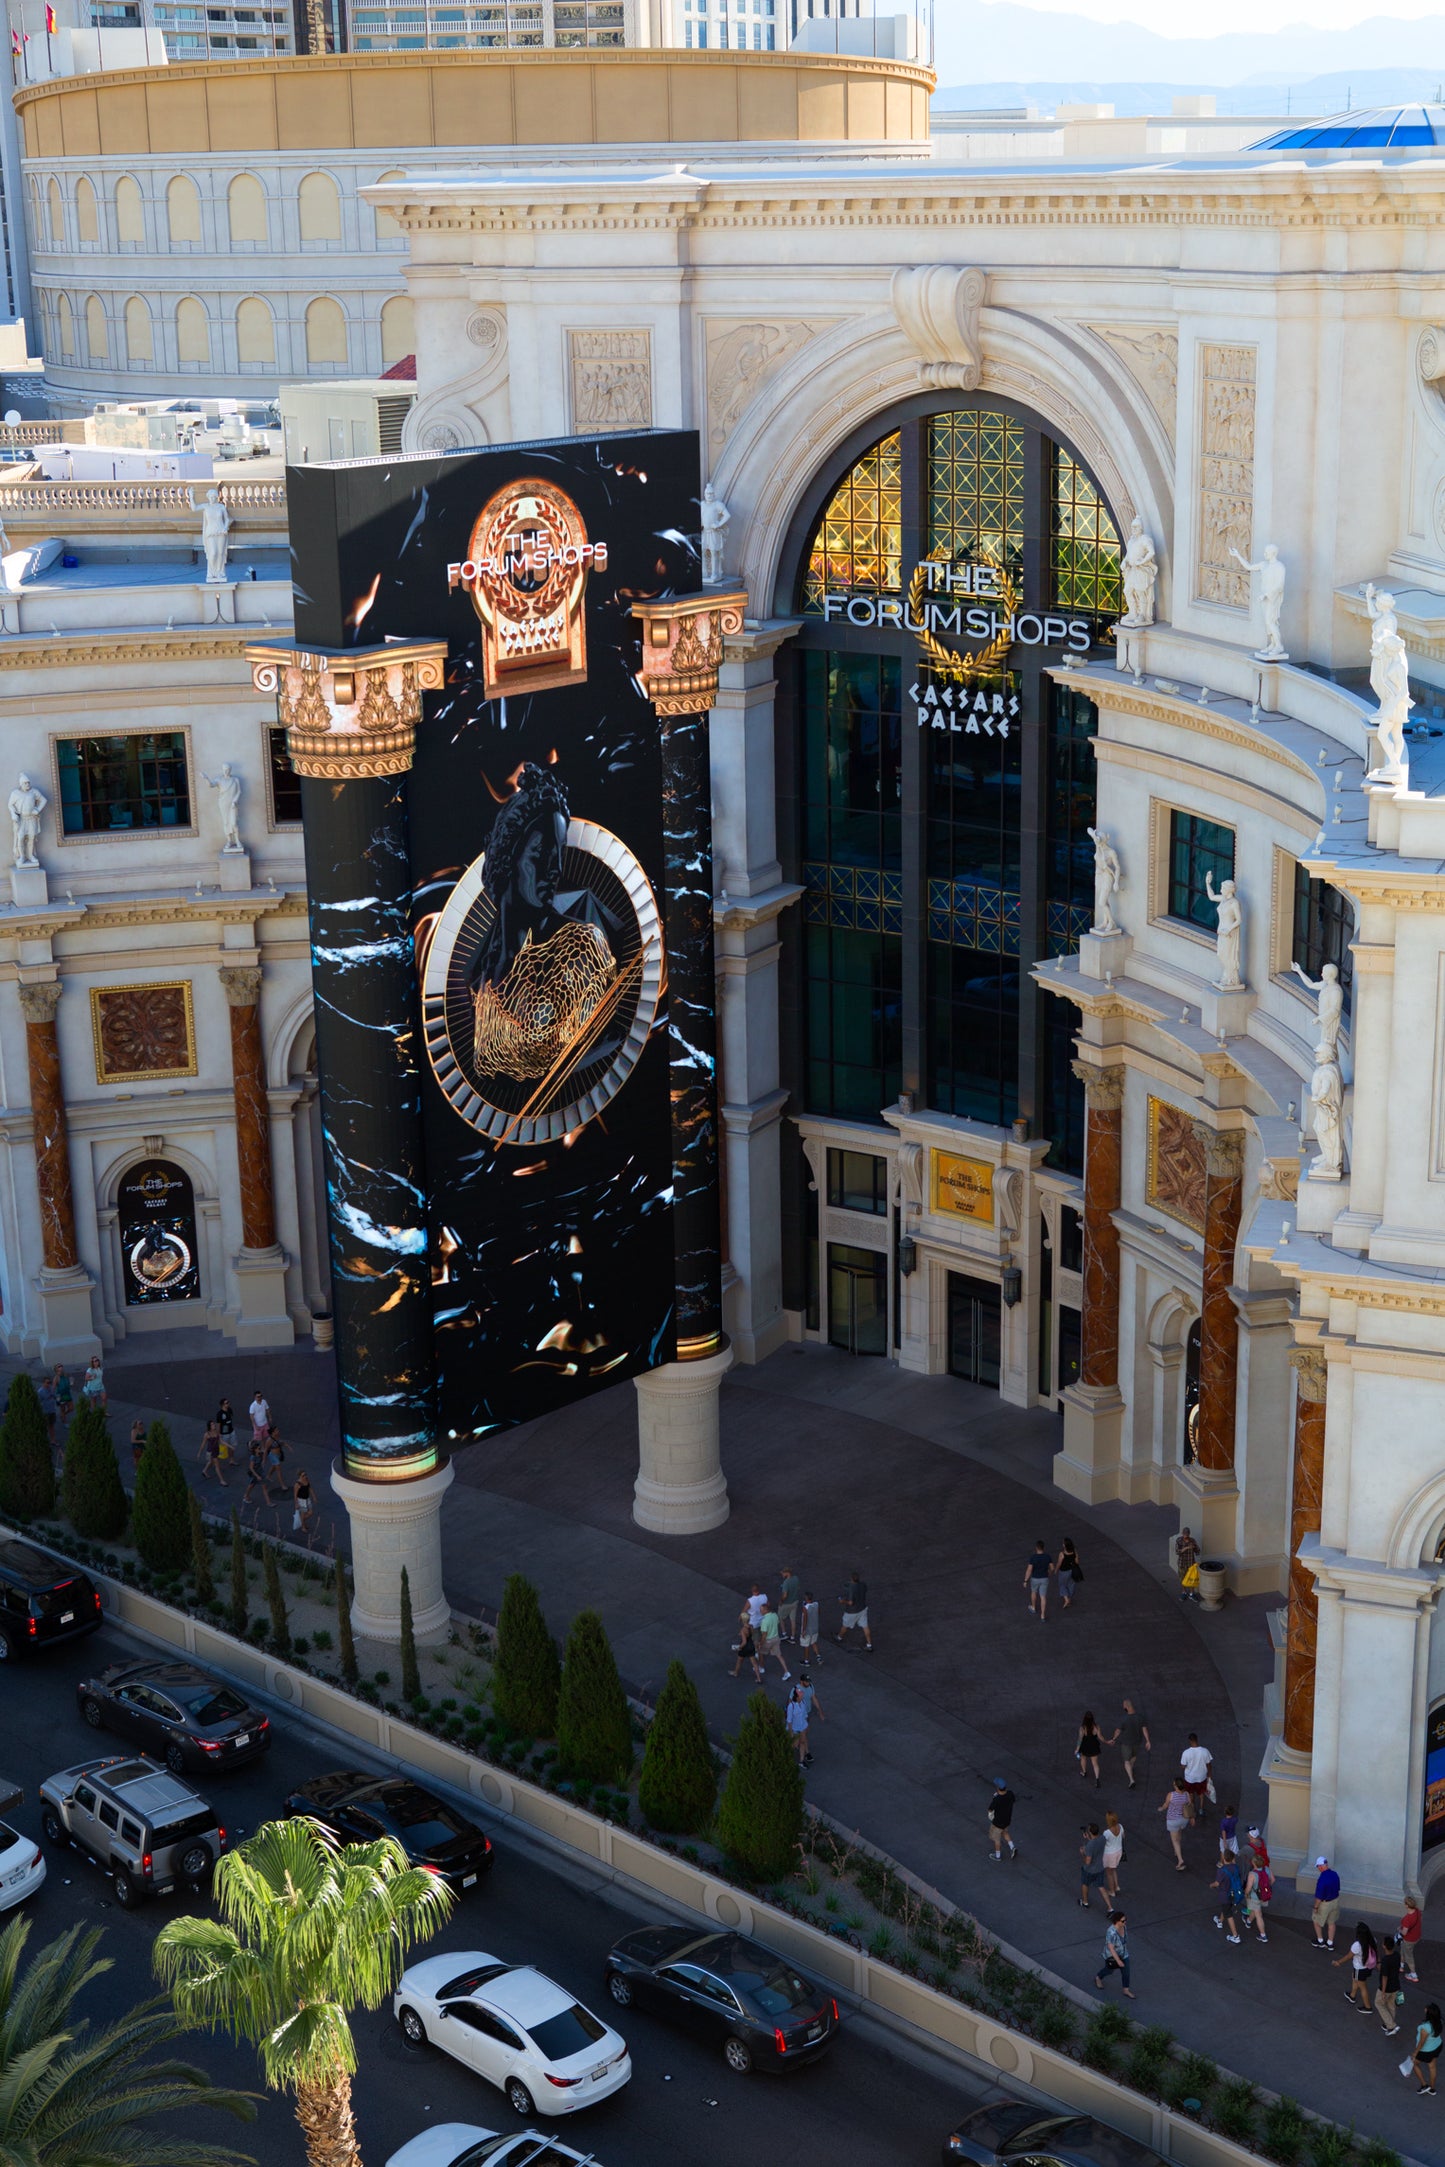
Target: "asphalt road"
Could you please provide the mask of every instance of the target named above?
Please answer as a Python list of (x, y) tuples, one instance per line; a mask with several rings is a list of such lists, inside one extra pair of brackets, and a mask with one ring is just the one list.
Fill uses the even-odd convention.
[[(601, 1959), (618, 1932), (662, 1917), (518, 1851), (505, 1826), (487, 1820), (498, 1854), (485, 1886), (461, 1899), (446, 1930), (421, 1953), (478, 1950), (534, 1964), (618, 2025), (633, 2052), (631, 2084), (594, 2109), (549, 2125), (607, 2167), (709, 2167), (772, 2159), (858, 2160), (875, 2167), (937, 2161), (943, 2135), (988, 2089), (961, 2074), (955, 2081), (938, 2063), (906, 2057), (870, 2026), (849, 2022), (829, 2058), (786, 2077), (735, 2077), (709, 2048), (654, 2016), (613, 2010), (603, 1994)], [(386, 2008), (353, 2018), (359, 2064), (353, 2099), (367, 2167), (381, 2167), (396, 2148), (430, 2124), (455, 2120), (497, 2130), (520, 2126), (500, 2093), (436, 2049), (408, 2050)], [(0, 1776), (24, 1785), (26, 1802), (6, 1818), (40, 1842), (38, 1785), (48, 1774), (121, 1743), (88, 1731), (77, 1710), (74, 1686), (88, 1672), (137, 1649), (109, 1626), (90, 1638), (0, 1671)], [(78, 1853), (46, 1848), (48, 1879), (29, 1907), (32, 1950), (75, 1923), (101, 1926), (113, 1969), (85, 1997), (84, 2012), (100, 2022), (151, 1992), (151, 1942), (186, 1897), (159, 1898), (127, 1915), (114, 1903), (106, 1876)], [(275, 1714), (268, 1758), (209, 1785), (199, 1778), (233, 1840), (258, 1827), (294, 1783), (359, 1757)], [(266, 2167), (306, 2167), (303, 2142), (286, 2098), (264, 2096), (256, 2123), (245, 2127), (221, 2115), (192, 2115), (173, 2132), (234, 2144)], [(222, 2082), (261, 2091), (255, 2058), (221, 2038), (192, 2033), (177, 2050)]]

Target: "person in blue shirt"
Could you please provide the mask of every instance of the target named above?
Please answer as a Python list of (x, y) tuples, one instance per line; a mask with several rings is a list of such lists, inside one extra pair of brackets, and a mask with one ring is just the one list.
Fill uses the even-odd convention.
[(1334, 1949), (1341, 1889), (1340, 1877), (1324, 1855), (1315, 1860), (1317, 1875), (1312, 1913), (1315, 1947)]
[(1125, 1914), (1120, 1908), (1109, 1913), (1109, 1923), (1106, 1931), (1102, 1966), (1094, 1981), (1095, 1988), (1102, 1991), (1109, 1973), (1116, 1971), (1120, 1974), (1123, 1995), (1127, 1998), (1135, 1998), (1130, 1986), (1130, 1967)]

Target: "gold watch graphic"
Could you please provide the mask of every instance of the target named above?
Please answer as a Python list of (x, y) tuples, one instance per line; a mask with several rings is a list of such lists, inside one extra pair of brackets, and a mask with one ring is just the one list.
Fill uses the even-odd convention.
[(606, 562), (603, 550), (590, 547), (582, 514), (568, 495), (540, 477), (525, 477), (503, 487), (486, 502), (474, 526), (468, 551), (471, 595), (482, 629), (484, 689), (486, 699), (536, 692), (584, 682), (587, 674), (583, 601), (590, 562)]

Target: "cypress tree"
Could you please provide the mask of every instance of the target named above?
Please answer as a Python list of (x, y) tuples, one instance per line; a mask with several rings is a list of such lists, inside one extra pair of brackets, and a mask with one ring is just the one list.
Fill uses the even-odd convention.
[(32, 1379), (22, 1371), (11, 1380), (7, 1410), (0, 1426), (0, 1509), (8, 1515), (26, 1519), (46, 1517), (55, 1507), (55, 1477), (47, 1426)]
[(154, 1572), (177, 1572), (185, 1568), (191, 1551), (189, 1491), (165, 1422), (157, 1418), (150, 1426), (136, 1476), (132, 1513), (132, 1534), (141, 1558)]
[(606, 1631), (596, 1611), (584, 1610), (575, 1616), (567, 1641), (558, 1706), (557, 1735), (561, 1761), (569, 1773), (598, 1783), (625, 1783), (634, 1760), (630, 1713)]
[(269, 1544), (265, 1547), (264, 1564), (265, 1591), (271, 1620), (271, 1636), (273, 1644), (279, 1652), (285, 1653), (290, 1647), (289, 1625), (276, 1550)]
[(421, 1691), (408, 1572), (404, 1565), (401, 1569), (400, 1600), (400, 1649), (402, 1698), (408, 1701), (414, 1700)]
[(342, 1677), (349, 1683), (355, 1684), (359, 1675), (353, 1635), (351, 1615), (351, 1602), (345, 1560), (338, 1555), (336, 1569), (338, 1620), (338, 1645)]
[(732, 1763), (717, 1812), (716, 1837), (723, 1850), (753, 1879), (770, 1882), (780, 1879), (792, 1869), (803, 1823), (803, 1777), (789, 1742), (782, 1713), (763, 1691), (751, 1693), (739, 1732)]
[(245, 1553), (238, 1508), (234, 1504), (231, 1510), (231, 1546), (229, 1624), (231, 1632), (238, 1638), (245, 1638), (248, 1626), (247, 1581)]
[(712, 1816), (717, 1795), (717, 1771), (696, 1686), (681, 1661), (673, 1658), (647, 1735), (638, 1790), (639, 1805), (647, 1821), (656, 1829), (671, 1833), (693, 1833), (706, 1827)]
[(189, 1506), (192, 1562), (197, 1594), (200, 1603), (209, 1604), (215, 1597), (210, 1548), (203, 1522), (199, 1498), (194, 1491), (189, 1491)]
[(555, 1644), (548, 1630), (535, 1587), (522, 1575), (514, 1572), (506, 1581), (498, 1623), (491, 1698), (494, 1715), (511, 1730), (525, 1737), (549, 1738), (555, 1735), (561, 1672)]
[(84, 1400), (72, 1417), (66, 1444), (62, 1491), (64, 1510), (76, 1534), (88, 1539), (116, 1539), (123, 1533), (130, 1508), (104, 1414), (99, 1408)]

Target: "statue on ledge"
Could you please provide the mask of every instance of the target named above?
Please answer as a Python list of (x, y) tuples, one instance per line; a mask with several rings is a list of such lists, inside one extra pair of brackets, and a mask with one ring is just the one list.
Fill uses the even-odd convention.
[(28, 774), (22, 772), (7, 802), (12, 825), (14, 863), (17, 867), (38, 866), (36, 847), (39, 837), (41, 816), (49, 801), (31, 782)]
[(1153, 541), (1144, 531), (1141, 519), (1137, 515), (1132, 519), (1121, 565), (1126, 611), (1120, 622), (1124, 628), (1141, 628), (1152, 626), (1155, 621), (1154, 597), (1158, 571), (1157, 558)]

